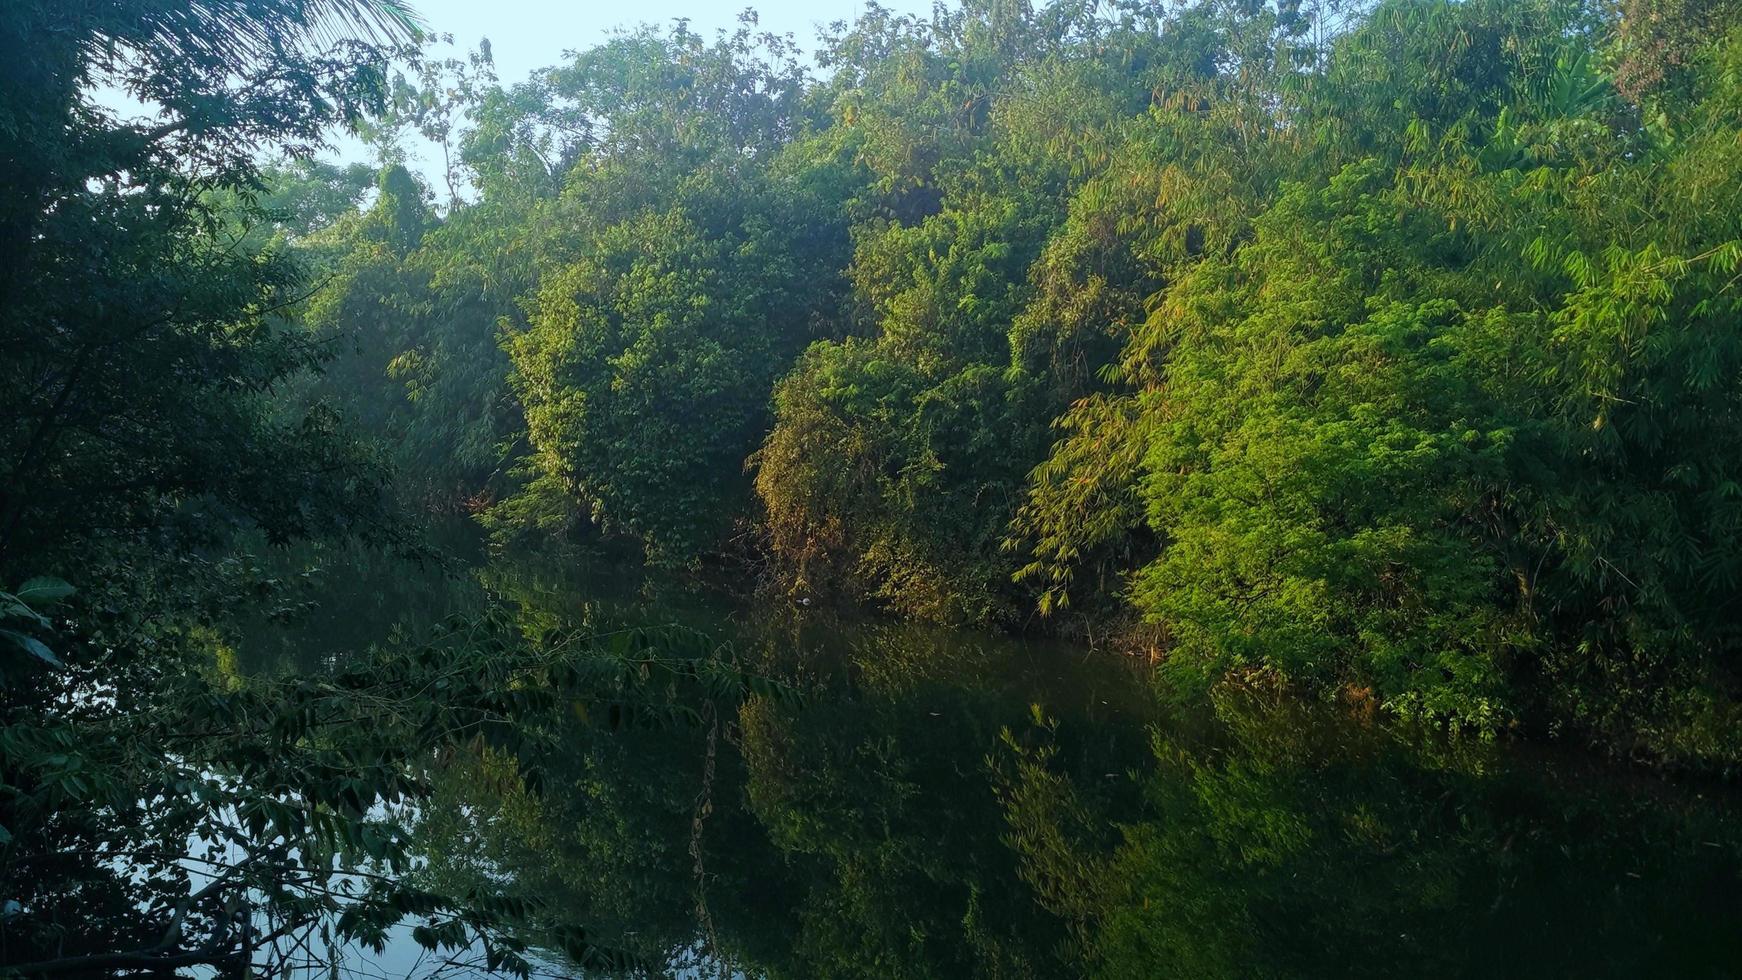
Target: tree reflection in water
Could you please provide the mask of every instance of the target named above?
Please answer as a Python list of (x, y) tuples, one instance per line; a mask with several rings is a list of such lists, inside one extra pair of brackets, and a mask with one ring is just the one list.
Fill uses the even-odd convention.
[(707, 625), (730, 636), (748, 662), (804, 691), (800, 700), (758, 698), (675, 725), (600, 725), (579, 711), (530, 786), (515, 761), (482, 745), (450, 762), (418, 830), (432, 884), (443, 890), (484, 887), (540, 901), (530, 929), (583, 925), (590, 939), (645, 975), (1105, 977), (1534, 976), (1724, 976), (1742, 935), (1742, 832), (1724, 795), (1521, 747), (1449, 741), (1264, 688), (1224, 686), (1204, 709), (1160, 711), (1124, 661), (1073, 650), (907, 626), (855, 623), (801, 610), (745, 610), (667, 590), (609, 589), (564, 570), (498, 563), (479, 577), (495, 600), (515, 604), (530, 631), (558, 622), (629, 617)]

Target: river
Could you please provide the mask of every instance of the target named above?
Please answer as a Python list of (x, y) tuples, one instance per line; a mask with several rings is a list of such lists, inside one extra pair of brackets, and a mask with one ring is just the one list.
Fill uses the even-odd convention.
[[(481, 882), (538, 900), (544, 926), (586, 929), (588, 939), (639, 974), (680, 976), (949, 977), (1737, 976), (1742, 964), (1742, 822), (1730, 791), (1605, 765), (1565, 749), (1493, 744), (1401, 730), (1347, 708), (1303, 704), (1265, 685), (1227, 686), (1194, 705), (1163, 704), (1139, 664), (1067, 645), (853, 618), (779, 603), (750, 604), (578, 555), (489, 555), (471, 532), (455, 527), (442, 537), (443, 562), (354, 547), (305, 549), (272, 557), (294, 600), (274, 616), (237, 624), (236, 654), (244, 672), (322, 671), (358, 649), (427, 631), (448, 617), (504, 607), (527, 626), (633, 622), (707, 631), (803, 698), (758, 698), (690, 725), (612, 726), (577, 717), (535, 793), (489, 753), (447, 767), (417, 823), (425, 880), (449, 887)], [(440, 967), (401, 934), (385, 950), (348, 952), (345, 969), (357, 976), (465, 975), (467, 967)], [(561, 976), (590, 972), (551, 953), (541, 967)]]

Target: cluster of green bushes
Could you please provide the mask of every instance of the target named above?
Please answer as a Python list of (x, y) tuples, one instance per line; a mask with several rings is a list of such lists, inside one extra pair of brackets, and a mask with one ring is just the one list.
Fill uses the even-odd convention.
[[(905, 615), (982, 625), (1146, 623), (1174, 679), (1192, 688), (1229, 672), (1272, 671), (1316, 688), (1375, 696), (1396, 711), (1492, 732), (1533, 716), (1568, 720), (1670, 753), (1727, 753), (1742, 521), (1738, 416), (1742, 30), (1725, 2), (1638, 2), (1621, 9), (1551, 0), (1391, 0), (1375, 5), (969, 3), (919, 19), (875, 9), (825, 38), (814, 77), (786, 41), (743, 29), (710, 42), (686, 30), (632, 32), (512, 87), (451, 84), (478, 70), (454, 61), (402, 92), (400, 123), (437, 133), (476, 193), (435, 220), (394, 170), (370, 210), (306, 238), (337, 250), (341, 286), (312, 304), (316, 329), (366, 338), (367, 372), (403, 379), (409, 396), (343, 377), (385, 414), (410, 474), (424, 484), (498, 497), (486, 518), (505, 534), (595, 527), (671, 565), (752, 553), (792, 592), (870, 601)], [(426, 122), (439, 93), (468, 93), (451, 126)]]
[[(388, 170), (368, 214), (358, 212), (374, 170), (307, 164), (336, 127), (388, 114), (389, 70), (421, 28), (399, 0), (22, 0), (0, 4), (0, 479), (0, 975), (14, 977), (338, 975), (356, 945), (379, 949), (396, 927), (452, 969), (531, 976), (522, 929), (533, 903), (484, 891), (442, 892), (413, 881), (412, 821), (442, 763), (488, 744), (499, 757), (519, 760), (545, 721), (588, 714), (604, 725), (694, 725), (700, 706), (743, 701), (751, 680), (699, 636), (589, 628), (527, 630), (497, 609), (443, 623), (415, 641), (403, 633), (284, 678), (247, 673), (231, 643), (238, 609), (266, 619), (294, 613), (296, 592), (241, 552), (251, 544), (315, 538), (407, 543), (385, 463), (393, 457), (446, 493), (488, 471), (508, 397), (499, 391), (506, 363), (490, 332), (448, 330), (494, 309), (497, 266), (432, 249), (493, 225), (435, 221), (406, 172)], [(540, 934), (544, 947), (603, 970), (617, 962), (573, 929)], [(403, 392), (366, 367), (370, 356), (391, 349)], [(115, 110), (117, 89), (152, 112), (136, 119)], [(341, 325), (361, 315), (382, 329), (361, 339)], [(267, 168), (266, 149), (306, 162)], [(370, 614), (361, 607), (326, 610), (340, 619)], [(783, 692), (757, 677), (757, 694)]]

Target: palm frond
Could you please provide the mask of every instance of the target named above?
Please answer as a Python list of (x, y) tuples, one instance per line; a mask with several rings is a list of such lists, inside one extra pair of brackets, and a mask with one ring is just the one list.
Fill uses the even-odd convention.
[(426, 25), (407, 0), (145, 0), (122, 5), (92, 39), (99, 45), (118, 43), (138, 49), (159, 51), (186, 58), (244, 64), (268, 61), (287, 47), (328, 47), (351, 39), (381, 45), (420, 40)]

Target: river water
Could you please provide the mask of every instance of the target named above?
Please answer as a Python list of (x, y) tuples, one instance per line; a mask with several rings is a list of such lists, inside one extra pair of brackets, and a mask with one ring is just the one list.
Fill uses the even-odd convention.
[[(488, 556), (471, 533), (453, 528), (442, 543), (451, 561), (415, 560), (360, 548), (312, 549), (274, 557), (300, 599), (279, 617), (239, 625), (237, 654), (245, 671), (319, 671), (370, 645), (424, 632), (446, 617), (504, 606), (529, 627), (596, 622), (678, 624), (730, 641), (759, 669), (808, 692), (794, 703), (758, 698), (699, 724), (616, 728), (577, 718), (535, 794), (489, 757), (452, 767), (418, 824), (428, 882), (461, 887), (481, 881), (540, 901), (548, 925), (585, 928), (589, 940), (646, 976), (953, 977), (1737, 976), (1742, 973), (1742, 818), (1730, 791), (1607, 766), (1566, 750), (1453, 741), (1260, 689), (1223, 689), (1200, 705), (1162, 705), (1139, 664), (1065, 645), (842, 617), (825, 611), (736, 601), (577, 555)], [(348, 953), (344, 969), (354, 976), (449, 976), (402, 935), (384, 951)], [(590, 972), (551, 953), (542, 966), (555, 975)]]

